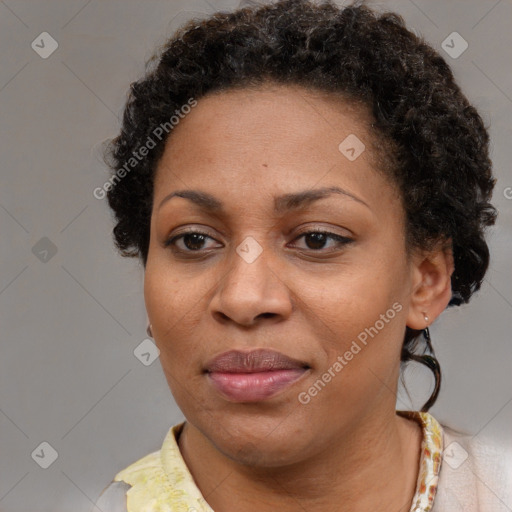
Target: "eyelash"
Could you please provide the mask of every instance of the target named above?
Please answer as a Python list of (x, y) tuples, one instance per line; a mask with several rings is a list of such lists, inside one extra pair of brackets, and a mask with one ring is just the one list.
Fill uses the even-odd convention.
[[(318, 229), (304, 232), (297, 236), (294, 240), (296, 240), (307, 235), (314, 234), (322, 234), (328, 236), (326, 237), (337, 241), (342, 247), (355, 241), (353, 239), (336, 234), (331, 232)], [(193, 234), (201, 235), (208, 238), (215, 239), (206, 233), (200, 231), (190, 230), (172, 237), (167, 240), (164, 244), (165, 247), (175, 246), (177, 240), (181, 239), (188, 235)], [(197, 254), (202, 252), (202, 249), (194, 250), (186, 249), (188, 250), (176, 249), (177, 252), (192, 254), (196, 253)], [(315, 253), (325, 253), (333, 252), (333, 250), (315, 249), (310, 249), (306, 248), (301, 250), (311, 251)]]

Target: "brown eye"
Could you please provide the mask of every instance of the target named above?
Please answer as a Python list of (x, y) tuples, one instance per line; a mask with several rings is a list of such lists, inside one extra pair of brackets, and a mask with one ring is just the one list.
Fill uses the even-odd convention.
[(317, 251), (324, 249), (329, 240), (334, 240), (334, 247), (328, 247), (326, 253), (330, 250), (335, 250), (340, 247), (353, 242), (353, 239), (329, 232), (316, 230), (318, 231), (311, 231), (303, 233), (294, 240), (299, 240), (300, 238), (304, 238), (306, 249)]
[(313, 249), (322, 249), (329, 237), (324, 233), (318, 232), (313, 232), (305, 235), (304, 239), (308, 248)]
[(188, 249), (193, 250), (200, 250), (205, 241), (206, 237), (205, 235), (197, 233), (188, 233), (190, 234), (183, 235), (182, 239), (184, 244)]
[(172, 237), (164, 243), (165, 247), (171, 246), (178, 252), (198, 252), (205, 249), (205, 245), (208, 239), (215, 240), (205, 233), (194, 231), (189, 231)]

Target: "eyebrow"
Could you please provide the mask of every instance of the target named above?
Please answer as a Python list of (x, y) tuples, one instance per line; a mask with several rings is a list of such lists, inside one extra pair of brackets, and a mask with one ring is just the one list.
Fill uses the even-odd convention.
[[(370, 208), (366, 202), (348, 191), (336, 186), (307, 190), (296, 193), (285, 194), (274, 198), (274, 211), (277, 213), (303, 208), (318, 200), (326, 198), (334, 194), (339, 194), (350, 198), (353, 200)], [(216, 213), (224, 213), (224, 206), (222, 202), (213, 196), (205, 192), (194, 190), (178, 190), (168, 195), (163, 199), (158, 207), (158, 211), (167, 202), (174, 197), (179, 197), (187, 199), (198, 205), (201, 208), (209, 212)]]

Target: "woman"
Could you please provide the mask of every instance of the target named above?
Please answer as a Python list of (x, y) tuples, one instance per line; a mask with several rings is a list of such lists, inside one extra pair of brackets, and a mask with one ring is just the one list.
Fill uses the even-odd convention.
[[(510, 470), (491, 444), (442, 426), (428, 412), (439, 392), (441, 372), (430, 343), (428, 328), (447, 307), (467, 303), (480, 286), (490, 260), (484, 230), (495, 222), (496, 212), (489, 202), (494, 184), (488, 152), (488, 135), (480, 117), (457, 86), (448, 65), (431, 47), (405, 28), (401, 18), (393, 14), (378, 14), (359, 4), (341, 8), (332, 3), (284, 0), (267, 6), (214, 15), (201, 23), (190, 22), (170, 39), (144, 78), (132, 84), (120, 135), (112, 141), (107, 159), (113, 173), (107, 199), (116, 216), (115, 241), (122, 255), (140, 257), (145, 267), (144, 295), (150, 326), (170, 389), (187, 421), (170, 429), (161, 448), (120, 471), (96, 504), (103, 511), (333, 511), (496, 511), (510, 503)], [(395, 411), (400, 367), (414, 359), (434, 371), (435, 390), (421, 411)]]

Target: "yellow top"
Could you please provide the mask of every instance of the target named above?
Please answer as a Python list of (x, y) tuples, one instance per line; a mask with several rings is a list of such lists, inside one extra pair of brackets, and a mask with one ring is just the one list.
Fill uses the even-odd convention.
[[(181, 423), (170, 428), (163, 442), (161, 449), (145, 456), (121, 471), (115, 476), (114, 481), (123, 481), (132, 486), (126, 493), (128, 512), (213, 512), (196, 485), (179, 451), (177, 439), (185, 423)], [(410, 512), (430, 512), (437, 487), (443, 444), (442, 427), (431, 414), (414, 411), (397, 411), (398, 414), (416, 421), (422, 426), (423, 434), (421, 449), (420, 465), (416, 490)]]

